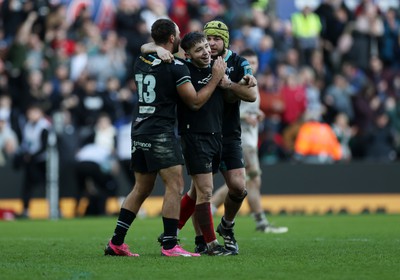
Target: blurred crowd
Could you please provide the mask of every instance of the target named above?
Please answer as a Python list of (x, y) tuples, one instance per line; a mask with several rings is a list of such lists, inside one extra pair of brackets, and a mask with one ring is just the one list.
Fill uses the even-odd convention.
[[(12, 156), (23, 141), (23, 129), (28, 120), (27, 109), (34, 105), (41, 108), (44, 116), (50, 123), (59, 137), (61, 160), (72, 163), (93, 153), (99, 161), (101, 156), (97, 149), (82, 148), (89, 143), (99, 143), (111, 152), (102, 158), (111, 157), (117, 161), (129, 162), (129, 127), (137, 98), (132, 69), (133, 62), (140, 52), (140, 45), (150, 41), (150, 26), (157, 18), (168, 17), (175, 21), (180, 28), (182, 37), (187, 32), (201, 30), (205, 22), (215, 19), (223, 20), (230, 28), (230, 48), (237, 53), (247, 47), (254, 49), (259, 56), (260, 68), (257, 76), (261, 97), (261, 109), (266, 114), (259, 133), (259, 156), (264, 165), (294, 159), (296, 154), (296, 138), (302, 125), (310, 121), (330, 125), (341, 146), (341, 154), (336, 160), (347, 161), (355, 160), (389, 162), (397, 160), (400, 149), (400, 24), (398, 4), (383, 9), (374, 0), (362, 0), (354, 7), (350, 7), (340, 0), (326, 0), (313, 7), (305, 2), (286, 20), (276, 14), (276, 1), (260, 0), (247, 1), (231, 0), (113, 0), (116, 9), (104, 14), (103, 25), (97, 22), (88, 6), (80, 5), (72, 16), (67, 14), (70, 1), (44, 0), (2, 0), (0, 16), (0, 144), (1, 151), (0, 164)], [(102, 169), (111, 170), (109, 164), (102, 164)]]

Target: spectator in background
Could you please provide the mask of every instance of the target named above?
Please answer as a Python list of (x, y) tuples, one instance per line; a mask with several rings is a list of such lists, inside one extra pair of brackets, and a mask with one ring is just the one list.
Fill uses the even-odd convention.
[(46, 179), (46, 156), (47, 140), (51, 125), (47, 119), (42, 108), (35, 104), (31, 104), (26, 111), (27, 123), (23, 126), (22, 137), (22, 141), (17, 152), (14, 162), (16, 168), (22, 168), (24, 172), (22, 183), (22, 189), (23, 211), (20, 216), (24, 218), (29, 218), (29, 211), (30, 201), (32, 197), (33, 188), (38, 185), (44, 187)]
[(313, 164), (323, 164), (332, 163), (341, 160), (342, 154), (341, 146), (336, 137), (335, 133), (329, 125), (319, 121), (320, 117), (321, 116), (308, 113), (304, 115), (304, 122), (300, 127), (295, 143), (294, 150), (294, 159), (299, 162)]
[(80, 41), (76, 43), (75, 48), (74, 54), (71, 57), (69, 65), (69, 77), (73, 82), (77, 81), (82, 74), (86, 69), (88, 62), (89, 59), (88, 54), (86, 47), (84, 43)]
[(45, 27), (46, 31), (53, 30), (60, 28), (68, 28), (68, 22), (66, 21), (67, 13), (67, 9), (66, 5), (59, 3), (52, 6), (51, 6), (48, 14), (46, 18)]
[(20, 142), (22, 137), (21, 134), (21, 124), (24, 118), (20, 115), (20, 111), (17, 107), (13, 106), (13, 102), (11, 97), (9, 94), (5, 93), (2, 95), (0, 95), (0, 110), (5, 118), (8, 126), (17, 134), (18, 142)]
[(6, 67), (1, 54), (0, 55), (0, 95), (6, 94), (8, 90), (9, 86), (9, 81), (8, 74), (6, 71)]
[(384, 29), (383, 35), (380, 44), (380, 55), (386, 67), (387, 66), (392, 67), (397, 70), (400, 70), (400, 62), (398, 58), (400, 57), (400, 19), (397, 17), (395, 8), (389, 8), (384, 15), (383, 21)]
[(117, 137), (116, 158), (119, 162), (119, 166), (123, 175), (127, 177), (129, 184), (129, 188), (135, 184), (135, 178), (130, 166), (131, 153), (130, 142), (130, 137), (132, 120), (132, 116), (134, 111), (134, 107), (137, 106), (138, 98), (136, 86), (133, 80), (129, 80), (127, 84), (121, 87), (118, 78), (113, 77), (108, 80), (107, 87), (107, 93), (113, 104), (113, 123), (117, 130)]
[(350, 12), (342, 1), (330, 0), (323, 0), (315, 11), (315, 12), (320, 18), (322, 26), (321, 34), (322, 46), (323, 50), (324, 64), (332, 71), (339, 69), (340, 65), (340, 58), (337, 47), (339, 39), (344, 32), (349, 21), (350, 17)]
[(312, 68), (308, 67), (303, 67), (300, 69), (299, 76), (301, 82), (304, 86), (306, 91), (306, 113), (309, 113), (313, 115), (322, 115), (324, 109), (322, 104), (321, 101), (321, 97), (320, 90), (316, 85), (315, 73), (313, 72)]
[(380, 13), (379, 8), (375, 2), (375, 0), (360, 0), (354, 8), (353, 14), (354, 12), (354, 17), (356, 18), (363, 15), (366, 11), (368, 9), (371, 7), (372, 7), (375, 9)]
[[(45, 45), (46, 60), (44, 62), (45, 65), (44, 72), (46, 79), (52, 80), (56, 72), (59, 65), (65, 65), (68, 69), (69, 74), (71, 74), (71, 57), (75, 54), (76, 50), (76, 43), (74, 48), (74, 52), (71, 56), (67, 53), (65, 48), (60, 48), (54, 49), (52, 46), (52, 42), (54, 39), (54, 31), (51, 30), (46, 32)], [(67, 78), (71, 79), (70, 77)]]
[(21, 25), (25, 20), (27, 15), (33, 8), (31, 1), (25, 1), (25, 2), (18, 0), (3, 0), (1, 6), (1, 14), (3, 18), (2, 20), (4, 28), (4, 32), (5, 36), (7, 42), (11, 42), (14, 38), (18, 31)]
[(83, 22), (81, 27), (80, 28), (80, 35), (76, 41), (77, 42), (81, 42), (85, 45), (85, 49), (89, 58), (90, 57), (97, 55), (101, 50), (101, 49), (104, 39), (99, 26), (95, 24), (91, 18), (88, 18)]
[(288, 72), (295, 73), (297, 74), (297, 71), (302, 67), (300, 55), (299, 51), (295, 48), (290, 48), (292, 49), (288, 49), (286, 53), (285, 52), (284, 61), (281, 62), (284, 63), (284, 68), (285, 72), (283, 74), (284, 78)]
[(266, 119), (270, 118), (279, 119), (282, 112), (283, 112), (284, 106), (283, 100), (280, 94), (278, 82), (277, 78), (272, 71), (265, 73), (260, 73), (257, 77), (260, 95), (260, 108), (265, 115)]
[[(224, 8), (228, 11), (223, 17), (226, 22), (227, 26), (231, 27), (232, 30), (238, 29), (242, 26), (244, 22), (248, 22), (248, 20), (252, 18), (252, 6), (250, 1), (232, 0), (226, 0), (224, 4)], [(218, 14), (213, 14), (214, 18), (205, 20), (204, 18), (203, 21), (209, 21), (213, 19), (218, 18)], [(217, 1), (209, 1), (210, 3), (215, 2), (219, 2)]]
[(259, 155), (261, 163), (276, 163), (279, 159), (280, 156), (278, 139), (281, 132), (281, 126), (282, 114), (285, 105), (282, 96), (279, 91), (277, 77), (271, 72), (264, 74), (260, 74), (257, 76), (260, 96), (260, 108), (263, 112), (265, 116), (264, 121), (260, 123), (259, 144)]
[(292, 32), (292, 27), (290, 22), (286, 22), (278, 18), (277, 19), (273, 19), (269, 29), (265, 32), (273, 38), (274, 43), (274, 47), (276, 51), (276, 56), (278, 61), (282, 61), (289, 49), (295, 48), (295, 39)]
[(350, 85), (356, 93), (358, 93), (364, 89), (368, 82), (368, 79), (366, 75), (364, 70), (363, 70), (355, 64), (347, 61), (343, 63), (342, 68), (340, 73), (342, 73)]
[(311, 67), (315, 75), (315, 86), (322, 92), (327, 89), (325, 88), (332, 83), (332, 72), (324, 62), (324, 57), (323, 53), (319, 50), (315, 50), (312, 54), (311, 57), (310, 67)]
[(63, 64), (58, 64), (60, 65), (57, 65), (54, 71), (54, 74), (47, 80), (51, 83), (53, 91), (52, 90), (51, 98), (52, 102), (56, 102), (55, 100), (59, 99), (61, 88), (61, 86), (64, 81), (69, 81), (69, 68), (67, 65)]
[(240, 29), (234, 30), (230, 33), (234, 34), (234, 37), (240, 37), (246, 47), (249, 48), (256, 49), (260, 43), (260, 41), (264, 35), (265, 31), (261, 27), (254, 24), (254, 19), (246, 19), (248, 20), (244, 20), (240, 27)]
[(350, 121), (353, 121), (355, 116), (353, 106), (352, 99), (356, 94), (354, 87), (351, 87), (343, 75), (338, 74), (334, 77), (333, 84), (329, 85), (327, 89), (323, 98), (324, 102), (327, 107), (327, 111), (325, 117), (328, 122), (333, 122), (334, 116), (338, 113), (342, 113), (346, 114)]
[(367, 139), (368, 131), (374, 122), (376, 114), (382, 108), (383, 104), (382, 100), (376, 95), (376, 89), (371, 83), (367, 83), (353, 99), (354, 112), (355, 114), (354, 121), (354, 125), (356, 129), (356, 133), (352, 139), (350, 143), (351, 148), (354, 159), (365, 159), (366, 154), (368, 149)]
[[(69, 192), (69, 196), (75, 197), (76, 193), (76, 161), (75, 156), (82, 144), (77, 131), (73, 118), (73, 114), (68, 110), (63, 108), (59, 108), (52, 114), (52, 124), (57, 137), (57, 147), (59, 159), (59, 180), (60, 197), (66, 196), (65, 192)], [(72, 83), (69, 79), (68, 82)]]
[(74, 54), (76, 41), (69, 37), (68, 34), (67, 29), (63, 28), (59, 28), (54, 30), (50, 37), (48, 33), (48, 38), (50, 45), (52, 49), (61, 51), (64, 54), (69, 58)]
[(191, 19), (188, 24), (188, 32), (201, 32), (203, 28), (203, 26), (200, 20), (196, 19)]
[(282, 115), (282, 123), (284, 127), (298, 120), (305, 111), (306, 110), (307, 102), (306, 92), (305, 88), (300, 82), (297, 72), (290, 72), (286, 75), (284, 83), (280, 90), (285, 106)]
[(75, 125), (77, 124), (77, 113), (79, 102), (79, 98), (75, 93), (75, 89), (73, 81), (67, 79), (62, 81), (60, 85), (59, 92), (53, 96), (52, 100), (53, 100), (54, 111), (68, 111), (70, 115), (72, 124)]
[(394, 72), (390, 69), (384, 67), (384, 62), (377, 56), (371, 56), (369, 62), (369, 68), (366, 74), (369, 80), (376, 89), (377, 90), (377, 94), (382, 101), (385, 101), (389, 96), (393, 96), (393, 84)]
[[(68, 32), (69, 36), (72, 40), (77, 41), (84, 39), (84, 36), (88, 35), (87, 25), (89, 22), (89, 24), (93, 22), (93, 21), (90, 10), (86, 4), (83, 4), (76, 8), (75, 13), (74, 15), (69, 15), (67, 14), (66, 26), (64, 26), (68, 28), (61, 28), (68, 30)], [(99, 37), (97, 36), (93, 36), (97, 39)], [(55, 28), (58, 29), (60, 28)]]
[(81, 134), (83, 138), (86, 138), (87, 134), (95, 124), (100, 114), (103, 112), (107, 113), (108, 115), (112, 115), (113, 111), (113, 107), (110, 98), (106, 94), (106, 92), (97, 89), (97, 81), (94, 76), (90, 76), (82, 80), (83, 87), (78, 90), (79, 103), (77, 109), (77, 114), (76, 118), (77, 122), (77, 127)]
[(129, 182), (129, 186), (133, 186), (135, 183), (135, 178), (134, 174), (131, 169), (130, 164), (131, 150), (130, 146), (130, 142), (131, 122), (123, 123), (117, 126), (117, 144), (116, 155), (120, 165), (121, 171), (127, 178)]
[(86, 69), (89, 75), (96, 77), (97, 85), (97, 89), (101, 90), (105, 90), (108, 79), (112, 77), (117, 77), (120, 81), (124, 81), (126, 77), (125, 61), (126, 59), (125, 51), (125, 47), (119, 39), (114, 31), (109, 31), (101, 45), (99, 52), (89, 57)]
[(320, 34), (322, 27), (319, 16), (313, 12), (309, 6), (305, 5), (301, 11), (293, 14), (291, 19), (293, 31), (292, 31), (295, 38), (297, 47), (300, 53), (300, 57), (302, 58), (302, 64), (307, 64), (309, 65), (312, 52), (320, 47)]
[(379, 55), (379, 45), (378, 43), (384, 32), (383, 22), (380, 16), (378, 7), (371, 1), (366, 1), (358, 11), (357, 9), (352, 35), (352, 45), (349, 53), (347, 59), (353, 63), (358, 67), (365, 71), (368, 67), (368, 62), (371, 55)]
[(45, 60), (44, 55), (45, 57), (45, 50), (43, 41), (40, 39), (39, 34), (33, 33), (31, 33), (28, 40), (27, 45), (27, 50), (25, 66), (27, 70), (27, 71), (42, 70), (43, 70), (43, 61)]
[(0, 109), (0, 167), (5, 166), (9, 160), (13, 157), (18, 147), (18, 140), (17, 135), (11, 128), (9, 124), (9, 115), (7, 111), (1, 108)]
[(301, 117), (295, 121), (282, 129), (282, 145), (281, 143), (282, 151), (282, 155), (283, 159), (287, 160), (291, 160), (292, 159), (295, 152), (295, 145), (296, 139), (300, 129), (304, 122), (304, 119), (305, 118)]
[(184, 35), (189, 32), (188, 31), (190, 16), (188, 10), (188, 1), (184, 0), (172, 0), (170, 6), (169, 13), (168, 13), (171, 20), (172, 20), (177, 24), (181, 31), (182, 35)]
[(396, 152), (394, 148), (394, 136), (391, 122), (388, 113), (383, 110), (379, 110), (376, 114), (373, 121), (368, 128), (366, 134), (366, 144), (368, 148), (366, 151), (366, 160), (376, 162), (392, 162), (397, 158)]
[(394, 147), (396, 151), (397, 155), (396, 157), (399, 158), (400, 152), (400, 102), (396, 102), (396, 98), (399, 98), (397, 97), (389, 97), (386, 101), (385, 105), (385, 109), (388, 114), (390, 123), (391, 123), (393, 131), (394, 143)]
[(86, 139), (82, 147), (78, 152), (76, 156), (76, 173), (78, 190), (76, 200), (76, 215), (81, 216), (79, 204), (82, 197), (88, 197), (89, 203), (83, 215), (106, 215), (106, 199), (110, 196), (115, 196), (118, 186), (114, 177), (116, 165), (115, 157), (116, 137), (116, 131), (111, 122), (110, 117), (106, 114), (100, 114), (97, 118), (93, 133)]
[(127, 56), (125, 66), (127, 69), (128, 77), (132, 76), (132, 65), (136, 58), (140, 53), (140, 48), (142, 44), (149, 42), (150, 36), (145, 23), (140, 14), (141, 9), (141, 5), (140, 0), (121, 0), (118, 4), (115, 20), (116, 31), (118, 35), (121, 39), (126, 41), (125, 46), (125, 51)]
[(30, 12), (26, 19), (22, 24), (18, 26), (18, 29), (7, 53), (5, 61), (8, 66), (9, 80), (9, 85), (10, 93), (13, 99), (13, 104), (18, 107), (25, 111), (27, 107), (27, 99), (29, 96), (23, 94), (23, 86), (26, 81), (26, 75), (27, 71), (25, 63), (27, 58), (28, 43), (30, 34), (32, 30), (32, 27), (37, 18), (37, 12)]
[(140, 14), (141, 17), (144, 21), (146, 25), (146, 29), (150, 35), (152, 23), (153, 24), (156, 20), (163, 18), (168, 18), (168, 10), (166, 1), (152, 0), (144, 0), (144, 4), (142, 7)]
[(350, 146), (350, 141), (354, 134), (354, 131), (352, 127), (350, 127), (349, 122), (348, 116), (344, 113), (338, 113), (335, 117), (334, 121), (332, 124), (332, 128), (341, 146), (342, 154), (341, 161), (349, 162), (352, 158), (351, 150), (349, 144)]
[(53, 90), (52, 83), (44, 79), (43, 72), (39, 70), (33, 70), (28, 73), (27, 82), (25, 87), (26, 93), (23, 94), (28, 97), (23, 101), (28, 104), (36, 104), (40, 106), (46, 115), (50, 116), (53, 110), (54, 105), (51, 101), (51, 95)]
[(258, 58), (260, 62), (260, 73), (266, 73), (267, 71), (271, 71), (275, 68), (276, 58), (276, 51), (274, 47), (274, 42), (271, 36), (267, 35), (263, 35), (259, 42), (259, 43), (256, 49), (258, 54)]

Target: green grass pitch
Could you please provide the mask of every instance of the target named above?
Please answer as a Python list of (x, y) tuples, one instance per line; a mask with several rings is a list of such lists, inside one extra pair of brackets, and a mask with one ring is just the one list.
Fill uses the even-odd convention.
[[(126, 241), (134, 251), (142, 255), (137, 258), (103, 256), (103, 249), (115, 227), (116, 217), (72, 219), (65, 219), (57, 221), (37, 220), (20, 220), (0, 223), (0, 279), (134, 279), (232, 279), (350, 279), (400, 279), (400, 215), (369, 214), (365, 215), (330, 215), (320, 216), (294, 215), (269, 217), (273, 223), (290, 227), (288, 233), (279, 235), (258, 233), (254, 229), (255, 225), (251, 217), (243, 216), (237, 218), (235, 232), (240, 248), (239, 256), (219, 257), (204, 256), (196, 258), (169, 258), (160, 256), (160, 248), (156, 240), (162, 229), (162, 218), (151, 218), (137, 219), (129, 231)], [(181, 243), (185, 249), (192, 251), (194, 247), (193, 227), (189, 223), (180, 233)], [(215, 225), (219, 222), (220, 217), (215, 217)]]

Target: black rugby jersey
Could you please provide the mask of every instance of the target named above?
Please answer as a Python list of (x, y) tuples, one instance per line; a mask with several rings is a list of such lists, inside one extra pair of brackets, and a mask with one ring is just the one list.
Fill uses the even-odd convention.
[[(222, 122), (224, 102), (222, 90), (217, 87), (212, 94), (208, 101), (197, 111), (192, 110), (180, 100), (178, 104), (178, 130), (179, 134), (194, 133), (222, 133)], [(197, 92), (201, 90), (212, 78), (212, 71), (211, 67), (203, 68), (198, 68), (190, 62), (186, 62), (190, 71), (192, 83)]]
[[(224, 106), (223, 129), (223, 135), (225, 139), (231, 138), (235, 138), (240, 139), (241, 135), (240, 112), (239, 108), (240, 106), (240, 100), (233, 103), (225, 102)], [(227, 55), (224, 59), (227, 64), (227, 68), (226, 73), (229, 77), (232, 82), (238, 83), (242, 79), (244, 75), (248, 74), (252, 74), (252, 70), (250, 65), (248, 61), (244, 58), (238, 55), (230, 50), (229, 49)]]
[(138, 98), (138, 104), (134, 116), (136, 116), (132, 124), (132, 135), (163, 133), (173, 131), (176, 119), (176, 108), (178, 97), (177, 87), (187, 82), (191, 81), (190, 73), (188, 68), (184, 61), (176, 58), (172, 63), (164, 63), (154, 54), (142, 55), (135, 61), (134, 72), (134, 78), (137, 86)]

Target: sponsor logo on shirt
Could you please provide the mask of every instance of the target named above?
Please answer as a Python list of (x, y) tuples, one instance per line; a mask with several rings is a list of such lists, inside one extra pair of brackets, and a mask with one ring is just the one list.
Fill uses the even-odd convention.
[(203, 80), (198, 81), (198, 84), (208, 84), (208, 83), (211, 79), (212, 78), (212, 74), (209, 74), (207, 77), (202, 79)]

